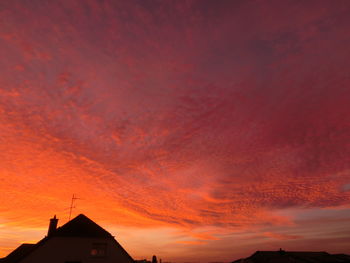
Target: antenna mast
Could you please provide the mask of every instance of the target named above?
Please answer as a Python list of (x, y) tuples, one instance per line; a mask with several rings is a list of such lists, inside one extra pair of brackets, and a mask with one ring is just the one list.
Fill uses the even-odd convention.
[(72, 209), (76, 207), (74, 205), (75, 200), (79, 199), (81, 198), (77, 198), (74, 193), (71, 200), (70, 211), (69, 216), (69, 220), (67, 221), (70, 221), (72, 212)]

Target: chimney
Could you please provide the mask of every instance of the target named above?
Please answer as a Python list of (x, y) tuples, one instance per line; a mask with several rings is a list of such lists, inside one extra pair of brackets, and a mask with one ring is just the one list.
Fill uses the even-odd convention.
[(54, 217), (50, 219), (50, 222), (47, 236), (51, 236), (56, 230), (58, 222), (58, 219), (56, 218), (56, 214)]

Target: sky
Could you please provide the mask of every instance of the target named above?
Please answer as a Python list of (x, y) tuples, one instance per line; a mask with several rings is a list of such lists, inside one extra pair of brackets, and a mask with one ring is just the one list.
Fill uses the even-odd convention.
[(305, 250), (350, 253), (350, 73), (350, 2), (346, 0), (332, 1), (283, 1), (139, 0), (117, 1), (107, 0), (5, 0), (0, 3), (0, 257), (5, 256), (23, 242), (37, 242), (46, 235), (49, 219), (56, 214), (61, 226), (68, 221), (72, 194), (78, 196), (71, 217), (83, 213), (114, 235), (134, 259), (152, 258), (153, 253), (164, 261), (179, 262), (198, 262), (229, 261), (248, 256), (258, 250)]

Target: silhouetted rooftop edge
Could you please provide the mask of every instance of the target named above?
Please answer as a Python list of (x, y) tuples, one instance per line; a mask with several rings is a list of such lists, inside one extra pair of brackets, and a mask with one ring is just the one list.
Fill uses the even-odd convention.
[(289, 251), (280, 250), (276, 251), (257, 251), (249, 257), (236, 260), (231, 263), (263, 263), (282, 262), (280, 263), (286, 262), (303, 263), (307, 262), (312, 263), (350, 263), (350, 255), (342, 254), (330, 254), (326, 252), (322, 251), (318, 252), (306, 251)]
[(53, 237), (69, 237), (104, 238), (109, 238), (113, 239), (116, 244), (133, 260), (132, 258), (110, 233), (94, 222), (83, 214), (80, 214), (62, 226), (57, 228), (51, 235), (45, 237), (35, 244), (22, 244), (4, 258), (0, 258), (0, 263), (14, 263), (18, 262), (40, 246)]
[(110, 233), (94, 222), (83, 214), (79, 214), (78, 216), (73, 219), (62, 226), (57, 228), (57, 230), (51, 235), (53, 236), (78, 237), (102, 237), (104, 238), (113, 237)]
[(9, 254), (6, 258), (0, 259), (0, 262), (16, 262), (18, 261), (35, 249), (36, 244), (29, 244), (25, 243), (23, 244), (22, 244)]

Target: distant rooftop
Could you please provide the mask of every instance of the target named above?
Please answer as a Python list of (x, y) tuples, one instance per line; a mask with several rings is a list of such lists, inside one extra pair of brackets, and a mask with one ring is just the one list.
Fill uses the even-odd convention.
[(36, 244), (28, 244), (24, 243), (26, 244), (22, 244), (8, 255), (6, 258), (0, 259), (0, 262), (16, 262), (28, 254), (35, 248)]
[(292, 251), (288, 251), (281, 250), (277, 251), (258, 251), (254, 253), (254, 254), (247, 258), (240, 259), (232, 262), (233, 263), (282, 263), (286, 262), (291, 263), (350, 263), (350, 255), (340, 254), (330, 254), (326, 252)]

